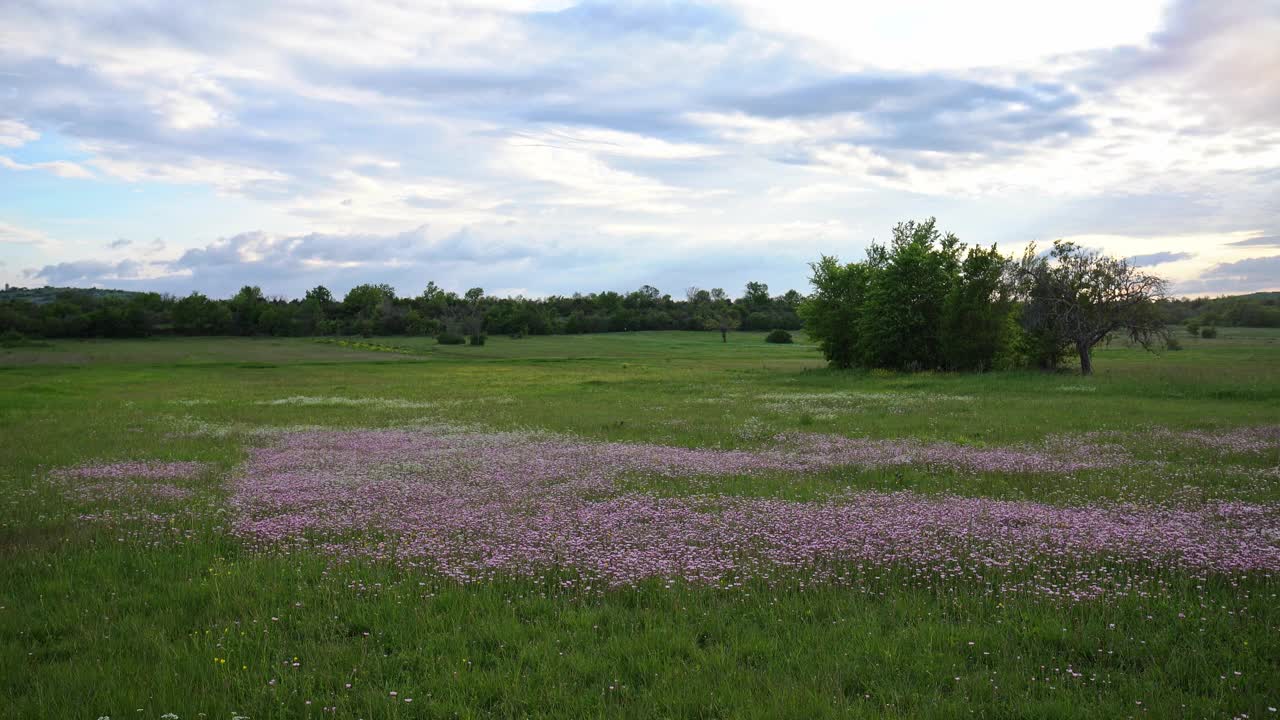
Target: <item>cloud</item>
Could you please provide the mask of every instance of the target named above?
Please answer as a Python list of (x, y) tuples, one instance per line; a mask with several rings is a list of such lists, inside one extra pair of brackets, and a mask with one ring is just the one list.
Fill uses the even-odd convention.
[(685, 160), (703, 158), (716, 155), (723, 151), (715, 147), (703, 144), (670, 142), (662, 139), (623, 131), (593, 128), (579, 128), (564, 126), (553, 126), (534, 132), (518, 133), (521, 144), (533, 145), (561, 149), (571, 149), (609, 156), (673, 160)]
[(76, 163), (65, 161), (57, 161), (39, 162), (26, 164), (17, 162), (5, 156), (0, 156), (0, 167), (16, 171), (22, 171), (41, 170), (50, 172), (58, 177), (67, 178), (92, 178), (92, 173)]
[(1231, 246), (1238, 246), (1268, 248), (1280, 248), (1280, 236), (1272, 235), (1266, 236), (1258, 236), (1237, 241), (1230, 243)]
[[(283, 291), (368, 276), (413, 286), (425, 272), (443, 280), (545, 292), (632, 283), (730, 285), (751, 265), (803, 288), (804, 261), (823, 251), (856, 257), (870, 237), (902, 219), (933, 215), (974, 241), (1092, 235), (1122, 238), (1108, 249), (1121, 257), (1190, 254), (1169, 269), (1183, 274), (1242, 259), (1242, 248), (1273, 247), (1259, 239), (1224, 249), (1242, 230), (1268, 227), (1280, 211), (1280, 99), (1275, 42), (1280, 9), (1270, 0), (1231, 3), (1086, 0), (1062, 7), (998, 0), (903, 7), (753, 0), (675, 3), (527, 0), (417, 4), (380, 0), (250, 5), (237, 0), (200, 9), (137, 1), (91, 5), (22, 0), (7, 7), (0, 41), (0, 145), (12, 195), (73, 248), (102, 248), (111, 238), (164, 236), (165, 244), (111, 247), (142, 268), (79, 268), (117, 281), (216, 291), (250, 278)], [(28, 265), (52, 268), (86, 259), (27, 243)], [(1194, 246), (1149, 245), (1144, 238), (1176, 235), (1201, 237)], [(157, 203), (206, 209), (199, 216), (155, 211)]]
[[(181, 292), (193, 288), (223, 296), (246, 284), (257, 284), (273, 294), (299, 295), (319, 281), (339, 289), (366, 282), (390, 282), (408, 290), (424, 284), (433, 270), (455, 276), (505, 270), (511, 279), (522, 278), (530, 267), (576, 267), (599, 260), (583, 250), (549, 240), (523, 241), (508, 229), (497, 227), (477, 228), (448, 233), (434, 233), (425, 226), (393, 234), (312, 234), (292, 236), (253, 231), (215, 240), (202, 247), (187, 250), (171, 260), (154, 257), (165, 248), (159, 239), (148, 246), (148, 257), (119, 260), (79, 260), (54, 263), (26, 271), (27, 277), (52, 284), (107, 285)], [(0, 240), (6, 228), (0, 226)]]
[(999, 144), (1023, 143), (1048, 138), (1087, 134), (1090, 126), (1074, 111), (1080, 99), (1064, 85), (1049, 83), (1003, 86), (939, 74), (914, 75), (861, 73), (772, 93), (748, 96), (727, 102), (732, 109), (762, 118), (789, 118), (854, 114), (866, 124), (834, 139), (878, 148), (954, 152), (988, 150)]
[(52, 244), (49, 238), (42, 232), (21, 227), (0, 221), (0, 244), (35, 246), (46, 246)]
[(97, 286), (147, 278), (145, 265), (133, 260), (124, 260), (113, 262), (93, 260), (79, 260), (48, 265), (36, 271), (28, 271), (27, 275), (55, 286)]
[(1070, 3), (1029, 3), (1018, 0), (985, 0), (960, 4), (943, 0), (918, 0), (905, 7), (887, 3), (842, 3), (825, 0), (732, 0), (747, 22), (758, 31), (780, 37), (780, 42), (803, 48), (813, 60), (838, 69), (877, 67), (914, 72), (1025, 65), (1048, 56), (1143, 43), (1147, 35), (1160, 26), (1163, 0), (1134, 0), (1120, 4), (1103, 0), (1086, 0)]
[(722, 38), (737, 30), (738, 19), (730, 10), (702, 3), (649, 3), (624, 0), (619, 2), (595, 0), (572, 5), (564, 9), (534, 15), (531, 20), (546, 31), (557, 34), (575, 33), (593, 40), (603, 36), (614, 37), (626, 35), (637, 35), (686, 41), (709, 36)]
[(0, 147), (18, 147), (35, 140), (39, 138), (39, 134), (23, 123), (15, 120), (0, 118)]
[(1179, 294), (1218, 294), (1266, 291), (1280, 291), (1280, 254), (1271, 256), (1251, 258), (1212, 266), (1194, 280), (1176, 284), (1175, 289)]
[(1151, 49), (1132, 53), (1131, 67), (1142, 73), (1146, 81), (1159, 81), (1178, 88), (1205, 113), (1233, 123), (1247, 122), (1273, 125), (1280, 114), (1280, 88), (1274, 80), (1280, 73), (1280, 44), (1274, 41), (1280, 34), (1280, 7), (1272, 0), (1239, 0), (1227, 3), (1196, 0), (1178, 0), (1168, 10), (1164, 27), (1154, 35)]
[(1195, 257), (1192, 253), (1184, 252), (1159, 252), (1156, 253), (1132, 256), (1127, 259), (1130, 264), (1141, 266), (1156, 266), (1188, 259)]

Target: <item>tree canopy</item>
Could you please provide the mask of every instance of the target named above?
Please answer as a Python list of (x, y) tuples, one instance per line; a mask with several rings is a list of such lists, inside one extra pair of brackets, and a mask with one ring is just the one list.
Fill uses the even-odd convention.
[(982, 370), (994, 367), (1008, 347), (1009, 288), (1004, 279), (1004, 261), (995, 248), (967, 247), (953, 234), (940, 232), (933, 217), (921, 222), (910, 221), (896, 225), (889, 245), (872, 244), (864, 261), (842, 265), (836, 258), (825, 256), (811, 266), (814, 292), (801, 308), (807, 331), (833, 366), (844, 368), (859, 366), (876, 368)]
[(1124, 260), (1093, 253), (1067, 242), (1057, 242), (1048, 254), (1038, 254), (1032, 246), (1018, 263), (1002, 255), (996, 247), (968, 246), (938, 229), (934, 218), (897, 224), (888, 245), (872, 244), (864, 261), (846, 264), (826, 255), (811, 265), (813, 293), (800, 309), (809, 335), (816, 340), (831, 365), (841, 368), (936, 369), (975, 371), (1034, 364), (1053, 369), (1067, 352), (1077, 353), (1083, 374), (1093, 373), (1092, 348), (1120, 331), (1149, 350), (1167, 339), (1166, 317), (1159, 304), (1166, 292), (1165, 280), (1134, 268)]

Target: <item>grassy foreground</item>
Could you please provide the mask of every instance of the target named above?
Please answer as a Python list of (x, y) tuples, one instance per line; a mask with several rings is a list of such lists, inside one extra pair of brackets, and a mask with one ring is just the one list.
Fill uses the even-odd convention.
[[(1091, 432), (1212, 431), (1280, 424), (1280, 332), (1225, 329), (1216, 340), (1185, 339), (1184, 350), (1154, 356), (1122, 345), (1101, 349), (1092, 379), (1069, 374), (909, 375), (828, 371), (811, 345), (766, 346), (761, 334), (657, 333), (491, 340), (482, 348), (442, 346), (414, 337), (344, 341), (211, 339), (55, 343), (0, 353), (0, 718), (219, 718), (570, 717), (1269, 717), (1280, 702), (1280, 577), (1163, 572), (1159, 590), (1076, 603), (1004, 592), (990, 583), (923, 580), (906, 568), (876, 568), (848, 587), (782, 578), (729, 588), (653, 580), (620, 589), (566, 587), (554, 570), (541, 579), (510, 577), (462, 585), (422, 569), (327, 555), (297, 544), (254, 550), (229, 530), (236, 520), (228, 485), (252, 448), (272, 442), (269, 429), (451, 427), (553, 432), (582, 439), (749, 450), (795, 432), (991, 447), (1040, 443), (1053, 436)], [(1177, 443), (1134, 448), (1136, 456), (1160, 461), (1131, 469), (1049, 473), (966, 472), (911, 465), (788, 475), (631, 478), (631, 491), (660, 496), (706, 495), (816, 501), (858, 490), (1029, 500), (1058, 505), (1242, 502), (1272, 507), (1280, 503), (1279, 452), (1225, 456)], [(140, 508), (66, 495), (50, 471), (80, 464), (135, 460), (206, 462), (184, 500), (151, 499)]]

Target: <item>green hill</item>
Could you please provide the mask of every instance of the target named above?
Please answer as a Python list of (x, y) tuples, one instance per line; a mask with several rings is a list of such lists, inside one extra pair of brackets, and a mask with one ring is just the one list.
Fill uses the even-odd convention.
[(1280, 327), (1280, 292), (1259, 292), (1249, 294), (1208, 298), (1180, 299), (1165, 301), (1165, 307), (1171, 324), (1180, 324), (1191, 321), (1206, 325), (1261, 327)]
[(39, 305), (54, 302), (59, 296), (74, 295), (81, 297), (86, 297), (97, 300), (111, 298), (125, 299), (144, 294), (140, 292), (114, 289), (62, 287), (45, 286), (38, 288), (15, 287), (6, 285), (4, 289), (0, 291), (0, 302), (13, 301), (24, 301)]

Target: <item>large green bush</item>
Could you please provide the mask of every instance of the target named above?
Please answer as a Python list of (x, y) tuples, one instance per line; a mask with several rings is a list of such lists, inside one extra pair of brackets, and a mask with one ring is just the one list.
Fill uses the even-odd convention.
[(933, 218), (920, 222), (910, 221), (896, 226), (889, 246), (873, 244), (863, 262), (842, 264), (834, 257), (824, 257), (811, 265), (814, 292), (800, 309), (809, 335), (815, 338), (831, 365), (842, 368), (857, 366), (903, 370), (924, 369), (985, 370), (1010, 361), (1016, 334), (1010, 331), (1010, 294), (1005, 277), (1006, 259), (994, 248), (966, 247), (952, 234), (939, 231)]

